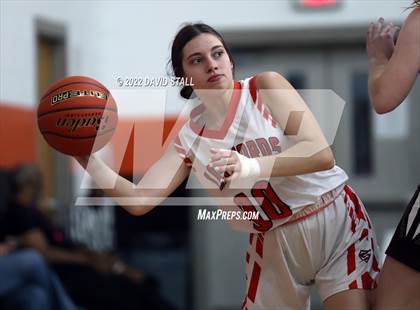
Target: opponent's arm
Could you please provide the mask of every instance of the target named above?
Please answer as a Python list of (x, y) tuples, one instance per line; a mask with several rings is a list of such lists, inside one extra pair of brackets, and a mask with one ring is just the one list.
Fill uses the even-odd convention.
[(420, 9), (414, 9), (407, 18), (400, 32), (395, 49), (393, 46), (392, 38), (396, 28), (389, 25), (383, 26), (384, 20), (380, 18), (377, 22), (370, 25), (367, 38), (367, 49), (369, 64), (369, 79), (368, 83), (370, 100), (377, 113), (381, 114), (390, 112), (401, 104), (408, 94), (416, 79), (420, 66)]
[(103, 188), (106, 194), (130, 213), (134, 215), (143, 215), (151, 210), (169, 196), (184, 180), (189, 174), (190, 168), (187, 167), (176, 151), (174, 146), (170, 145), (163, 155), (145, 174), (137, 185), (120, 176), (115, 172), (100, 159), (93, 154), (89, 159), (86, 157), (75, 157), (79, 162), (88, 172), (99, 187)]

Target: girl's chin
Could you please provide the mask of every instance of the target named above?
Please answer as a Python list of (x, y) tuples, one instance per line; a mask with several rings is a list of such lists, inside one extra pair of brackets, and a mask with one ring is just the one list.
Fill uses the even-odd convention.
[(228, 80), (224, 78), (215, 82), (207, 83), (206, 85), (207, 89), (227, 89), (231, 88), (232, 82), (228, 81)]

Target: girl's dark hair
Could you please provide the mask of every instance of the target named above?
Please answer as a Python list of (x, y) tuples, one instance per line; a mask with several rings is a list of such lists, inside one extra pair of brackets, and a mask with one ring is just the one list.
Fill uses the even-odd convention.
[[(199, 35), (205, 33), (211, 34), (217, 37), (221, 42), (228, 55), (233, 66), (232, 72), (234, 70), (235, 64), (232, 55), (223, 38), (217, 31), (208, 25), (203, 23), (190, 23), (185, 25), (179, 30), (174, 39), (172, 44), (171, 53), (171, 58), (170, 62), (172, 66), (172, 70), (175, 77), (183, 77), (182, 58), (182, 51), (185, 45), (194, 38)], [(188, 99), (191, 97), (193, 90), (191, 86), (185, 86), (180, 90), (180, 95), (184, 98)]]

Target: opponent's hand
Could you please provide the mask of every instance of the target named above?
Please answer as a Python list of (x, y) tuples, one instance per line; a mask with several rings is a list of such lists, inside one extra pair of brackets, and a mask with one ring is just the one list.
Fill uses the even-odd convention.
[(224, 181), (227, 182), (231, 181), (237, 178), (247, 178), (254, 177), (256, 178), (260, 176), (261, 170), (258, 160), (253, 158), (249, 158), (235, 151), (223, 149), (215, 149), (211, 148), (210, 150), (212, 154), (210, 161), (210, 166), (214, 168), (218, 172), (225, 175)]
[(392, 55), (395, 47), (394, 42), (394, 38), (399, 29), (399, 27), (393, 25), (392, 23), (386, 24), (383, 18), (381, 16), (376, 23), (371, 23), (368, 29), (366, 41), (367, 54), (369, 59), (370, 60), (374, 59), (380, 61), (387, 61)]

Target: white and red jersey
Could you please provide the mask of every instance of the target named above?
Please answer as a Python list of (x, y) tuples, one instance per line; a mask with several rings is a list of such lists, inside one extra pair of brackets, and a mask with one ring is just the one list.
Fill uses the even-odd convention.
[(201, 114), (204, 110), (204, 105), (197, 99), (190, 115), (190, 120), (181, 129), (175, 141), (175, 147), (187, 166), (191, 167), (193, 173), (204, 188), (209, 190), (212, 196), (231, 198), (233, 203), (245, 211), (259, 211), (261, 217), (257, 220), (241, 222), (239, 229), (251, 232), (262, 232), (270, 230), (288, 221), (292, 215), (302, 210), (307, 206), (316, 204), (322, 195), (336, 188), (344, 183), (348, 177), (342, 169), (336, 166), (329, 170), (307, 174), (258, 180), (252, 184), (240, 183), (235, 185), (223, 183), (221, 175), (209, 166), (211, 154), (210, 148), (235, 150), (245, 156), (253, 158), (278, 154), (297, 143), (282, 131), (266, 106), (259, 100), (254, 77), (234, 83), (234, 90), (225, 120), (221, 128), (217, 130), (206, 129), (200, 121)]

